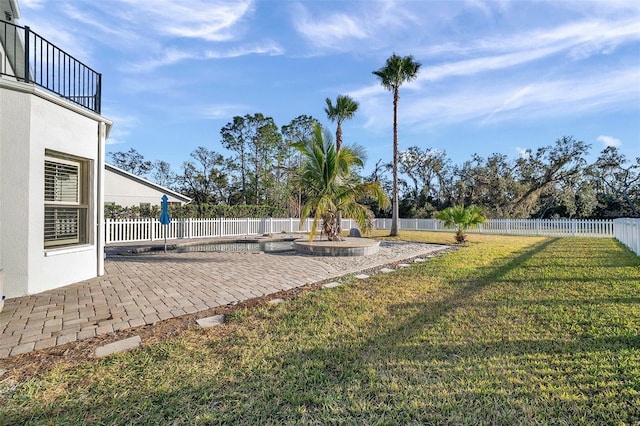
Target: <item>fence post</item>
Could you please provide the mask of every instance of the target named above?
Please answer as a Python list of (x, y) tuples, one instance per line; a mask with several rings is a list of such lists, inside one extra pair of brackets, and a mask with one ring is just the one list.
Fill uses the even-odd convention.
[[(24, 35), (25, 33), (24, 48), (24, 73), (25, 71), (24, 79), (25, 83), (30, 83), (30, 78), (29, 74), (30, 66), (29, 59), (30, 61), (30, 27), (25, 25), (24, 29), (25, 29)], [(17, 40), (18, 34), (16, 29), (15, 37)]]
[(146, 235), (149, 235), (150, 236), (150, 240), (153, 241), (155, 240), (155, 232), (154, 219), (150, 217), (148, 223), (150, 228), (150, 232)]

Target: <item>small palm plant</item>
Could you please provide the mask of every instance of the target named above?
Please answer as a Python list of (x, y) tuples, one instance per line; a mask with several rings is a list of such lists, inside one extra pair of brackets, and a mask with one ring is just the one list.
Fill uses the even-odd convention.
[(308, 198), (302, 210), (301, 221), (313, 214), (313, 221), (309, 240), (312, 240), (320, 220), (322, 221), (323, 230), (330, 241), (340, 241), (337, 219), (340, 214), (356, 221), (362, 231), (366, 232), (371, 229), (370, 212), (367, 206), (358, 203), (362, 198), (370, 197), (377, 201), (381, 206), (388, 206), (388, 200), (379, 182), (371, 182), (359, 183), (350, 178), (350, 171), (351, 167), (364, 165), (360, 151), (347, 147), (342, 147), (338, 152), (329, 135), (324, 137), (320, 126), (316, 125), (311, 139), (306, 142), (292, 144), (302, 155), (305, 160), (301, 177), (303, 186)]
[(445, 222), (445, 227), (456, 226), (456, 242), (461, 244), (467, 241), (465, 230), (472, 226), (477, 225), (486, 221), (486, 218), (483, 211), (479, 207), (473, 206), (465, 207), (461, 205), (450, 207), (436, 213), (436, 218)]

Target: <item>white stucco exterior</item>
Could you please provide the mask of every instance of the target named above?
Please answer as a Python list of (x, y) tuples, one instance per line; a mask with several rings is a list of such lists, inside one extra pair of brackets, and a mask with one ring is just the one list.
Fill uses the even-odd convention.
[[(102, 223), (104, 152), (105, 139), (112, 123), (104, 117), (62, 99), (31, 84), (0, 78), (0, 268), (3, 272), (4, 295), (8, 298), (36, 293), (94, 277), (103, 274), (103, 259), (104, 237), (102, 233)], [(57, 248), (44, 249), (44, 172), (45, 150), (51, 150), (87, 160), (88, 168), (88, 234), (86, 244)]]
[(160, 206), (162, 196), (167, 195), (169, 203), (178, 203), (182, 205), (189, 203), (191, 199), (181, 194), (137, 176), (109, 164), (105, 164), (104, 195), (104, 202), (108, 204), (111, 203), (124, 207), (132, 207), (147, 203), (151, 206)]

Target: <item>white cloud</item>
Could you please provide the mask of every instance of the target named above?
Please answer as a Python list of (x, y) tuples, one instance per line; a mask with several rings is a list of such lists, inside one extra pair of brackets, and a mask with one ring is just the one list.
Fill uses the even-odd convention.
[(20, 0), (19, 7), (23, 7), (33, 9), (39, 9), (43, 7), (46, 0)]
[(220, 52), (211, 50), (207, 50), (201, 53), (184, 51), (173, 48), (168, 48), (160, 52), (157, 56), (123, 65), (121, 69), (126, 72), (137, 73), (143, 73), (150, 72), (161, 67), (173, 65), (186, 60), (197, 60), (214, 59), (233, 58), (252, 54), (274, 56), (283, 54), (284, 50), (280, 46), (275, 43), (266, 43), (247, 46), (239, 46), (232, 48)]
[(327, 16), (320, 17), (316, 15), (311, 15), (303, 5), (297, 5), (294, 14), (293, 23), (296, 30), (303, 36), (316, 46), (324, 48), (333, 48), (346, 41), (352, 39), (362, 40), (366, 38), (368, 34), (362, 22), (358, 19), (346, 13), (333, 13)]
[(486, 18), (490, 18), (492, 16), (492, 12), (490, 7), (484, 2), (480, 0), (468, 0), (464, 3), (468, 6), (472, 8), (475, 8), (481, 11)]
[(109, 137), (106, 141), (106, 145), (115, 145), (128, 143), (128, 138), (130, 135), (132, 129), (140, 125), (140, 121), (137, 116), (129, 113), (112, 110), (107, 107), (103, 109), (103, 114), (114, 122), (110, 132)]
[(195, 38), (211, 41), (226, 41), (235, 38), (235, 26), (248, 14), (253, 10), (253, 5), (251, 0), (237, 1), (231, 1), (193, 0), (189, 2), (184, 2), (152, 0), (122, 0), (126, 5), (128, 18), (132, 23), (144, 22), (153, 29), (155, 33), (176, 37)]
[(622, 146), (622, 142), (618, 139), (611, 136), (602, 135), (598, 136), (597, 141), (601, 142), (602, 143), (607, 147), (618, 147)]
[(131, 43), (133, 36), (133, 34), (129, 32), (123, 34), (123, 29), (106, 23), (105, 21), (98, 18), (94, 18), (88, 13), (82, 11), (76, 7), (76, 4), (64, 3), (60, 5), (66, 15), (74, 20), (98, 30), (99, 31), (111, 35), (111, 36), (116, 35), (120, 37), (127, 38)]
[[(91, 7), (84, 6), (81, 0), (70, 1), (60, 0), (59, 9), (68, 18), (75, 22), (73, 26), (57, 24), (54, 20), (42, 20), (33, 25), (50, 40), (84, 61), (92, 61), (94, 52), (99, 45), (76, 35), (80, 30), (89, 37), (124, 53), (121, 70), (137, 73), (152, 71), (158, 68), (190, 59), (203, 59), (207, 57), (201, 47), (187, 49), (179, 47), (180, 39), (198, 39), (210, 42), (231, 41), (236, 39), (241, 32), (241, 21), (254, 9), (251, 0), (236, 1), (214, 0), (169, 1), (165, 0), (112, 0), (108, 2), (91, 2)], [(260, 53), (277, 54), (282, 51), (278, 46), (267, 44), (246, 49), (250, 53)], [(244, 52), (238, 47), (232, 56), (240, 56)]]
[(160, 56), (124, 65), (121, 70), (136, 73), (150, 72), (160, 67), (172, 65), (181, 61), (191, 59), (197, 59), (200, 57), (196, 54), (190, 53), (185, 51), (181, 51), (173, 48), (169, 48), (161, 52)]
[(321, 2), (299, 2), (290, 8), (293, 27), (317, 52), (304, 52), (308, 56), (336, 51), (363, 54), (367, 52), (391, 51), (399, 45), (412, 49), (419, 47), (423, 43), (413, 46), (413, 35), (422, 34), (429, 25), (425, 18), (436, 22), (440, 19), (428, 13), (423, 16), (416, 12), (416, 8), (425, 10), (425, 5), (418, 2), (404, 2), (392, 0), (378, 0), (374, 3), (362, 2), (339, 2), (340, 7), (328, 8)]
[[(162, 0), (113, 0), (108, 5), (97, 3), (95, 7), (100, 8), (104, 16), (100, 16), (95, 12), (91, 15), (71, 5), (65, 9), (68, 16), (94, 29), (94, 33), (102, 34), (102, 42), (119, 50), (126, 51), (129, 58), (123, 61), (120, 70), (131, 73), (147, 73), (162, 67), (170, 66), (185, 61), (236, 57), (253, 54), (268, 55), (283, 55), (284, 49), (275, 42), (262, 40), (256, 43), (235, 42), (241, 37), (241, 21), (253, 11), (252, 1), (196, 0), (178, 2)], [(203, 40), (205, 44), (191, 41), (186, 48), (184, 38)], [(209, 48), (213, 43), (219, 51)], [(221, 42), (226, 42), (222, 48), (217, 47)]]
[[(430, 47), (421, 53), (427, 55), (439, 55), (444, 54), (458, 56), (465, 59), (451, 61), (447, 63), (423, 68), (422, 72), (418, 77), (418, 81), (433, 81), (454, 76), (477, 74), (483, 72), (508, 68), (540, 60), (564, 52), (574, 60), (583, 59), (597, 53), (609, 53), (619, 44), (640, 39), (640, 27), (635, 19), (621, 22), (612, 22), (592, 21), (572, 24), (552, 29), (531, 31), (508, 37), (481, 39), (464, 47), (448, 42), (443, 45)], [(470, 59), (465, 58), (470, 55), (481, 55)]]
[(512, 67), (543, 58), (557, 52), (557, 48), (540, 48), (538, 49), (525, 50), (502, 55), (490, 56), (448, 63), (431, 67), (423, 68), (418, 76), (417, 81), (435, 81), (454, 76), (460, 76), (477, 74), (483, 72), (503, 69)]
[(208, 119), (230, 119), (234, 116), (239, 115), (245, 113), (248, 108), (246, 105), (236, 104), (214, 104), (199, 108), (198, 107), (199, 114), (204, 117)]
[(494, 116), (502, 112), (521, 108), (526, 102), (531, 100), (537, 94), (532, 92), (535, 90), (534, 85), (531, 84), (517, 89), (516, 92), (509, 96), (498, 106), (489, 113), (482, 121), (483, 124), (491, 121)]
[[(640, 88), (636, 85), (640, 78), (640, 69), (626, 69), (610, 74), (605, 78), (600, 74), (580, 75), (578, 81), (570, 78), (521, 82), (516, 79), (506, 80), (484, 81), (484, 85), (473, 85), (459, 86), (455, 92), (444, 91), (438, 94), (428, 90), (401, 91), (400, 110), (400, 120), (405, 123), (429, 127), (470, 121), (482, 126), (511, 120), (526, 121), (572, 116), (597, 111), (606, 110), (635, 102), (640, 98)], [(390, 94), (382, 89), (376, 91), (371, 86), (350, 93), (360, 102), (362, 112), (367, 118), (367, 128), (386, 128), (391, 125)]]
[[(613, 8), (613, 12), (603, 13), (600, 7), (585, 7), (581, 14), (576, 11), (582, 7), (575, 2), (539, 6), (528, 8), (532, 16), (526, 19), (513, 9), (521, 10), (509, 2), (468, 0), (464, 2), (406, 2), (396, 1), (376, 2), (374, 8), (362, 2), (342, 3), (342, 7), (328, 9), (315, 2), (298, 2), (291, 8), (292, 24), (300, 35), (321, 52), (336, 51), (352, 51), (356, 49), (360, 53), (400, 50), (410, 52), (418, 58), (433, 57), (458, 58), (468, 60), (486, 56), (493, 57), (518, 53), (525, 59), (528, 52), (535, 50), (537, 55), (544, 53), (543, 57), (562, 52), (575, 60), (610, 52), (622, 43), (640, 39), (639, 7), (631, 8), (622, 2), (619, 9)], [(548, 20), (546, 14), (574, 15), (571, 21), (560, 19)], [(466, 28), (471, 19), (482, 23), (482, 30)], [(541, 56), (531, 56), (529, 60), (535, 60)], [(492, 24), (496, 28), (485, 32)], [(539, 20), (538, 13), (546, 16)], [(549, 25), (550, 21), (560, 23)]]
[(204, 52), (204, 58), (211, 59), (232, 58), (254, 54), (272, 56), (282, 55), (285, 51), (281, 46), (274, 42), (266, 42), (268, 43), (255, 44), (253, 45), (239, 46), (223, 51), (208, 50)]

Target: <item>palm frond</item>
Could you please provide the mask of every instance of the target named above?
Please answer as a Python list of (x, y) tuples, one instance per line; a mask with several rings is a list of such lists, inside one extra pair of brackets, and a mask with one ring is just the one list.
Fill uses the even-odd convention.
[[(320, 127), (316, 125), (312, 139), (304, 143), (292, 144), (305, 158), (302, 175), (302, 181), (309, 197), (302, 211), (305, 218), (313, 213), (313, 221), (311, 239), (321, 219), (326, 232), (336, 232), (336, 219), (341, 213), (357, 215), (352, 218), (358, 221), (358, 217), (362, 218), (362, 230), (367, 229), (368, 209), (358, 204), (358, 200), (368, 197), (373, 197), (382, 205), (386, 205), (388, 201), (379, 183), (356, 184), (349, 177), (353, 166), (362, 166), (364, 163), (359, 151), (346, 147), (338, 151), (328, 137), (324, 136)], [(329, 239), (333, 239), (334, 235), (327, 235)]]

